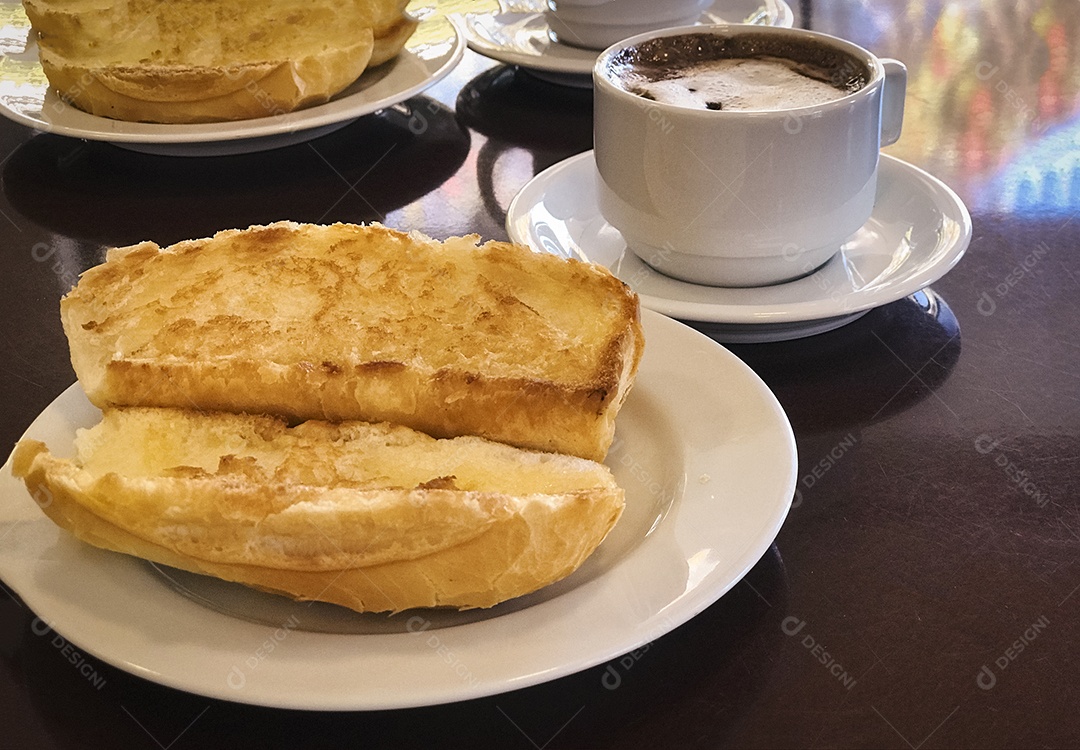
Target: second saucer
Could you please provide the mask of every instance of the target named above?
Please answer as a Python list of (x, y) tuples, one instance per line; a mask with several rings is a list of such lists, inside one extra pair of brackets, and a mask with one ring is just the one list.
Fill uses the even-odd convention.
[[(553, 39), (543, 12), (543, 3), (516, 3), (512, 9), (500, 2), (503, 12), (470, 12), (461, 17), (468, 47), (476, 53), (504, 63), (518, 65), (536, 76), (555, 83), (579, 87), (591, 87), (591, 70), (600, 51), (581, 48), (559, 43)], [(753, 23), (761, 25), (791, 27), (793, 23), (792, 10), (784, 0), (717, 0), (701, 19), (701, 23)]]

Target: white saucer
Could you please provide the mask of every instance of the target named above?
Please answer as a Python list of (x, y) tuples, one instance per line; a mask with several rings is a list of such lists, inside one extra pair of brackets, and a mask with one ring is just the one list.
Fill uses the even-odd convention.
[(578, 257), (604, 265), (640, 294), (642, 305), (675, 318), (723, 324), (710, 332), (717, 340), (736, 343), (793, 339), (816, 334), (844, 325), (873, 308), (900, 299), (940, 279), (959, 261), (969, 244), (972, 230), (970, 216), (961, 199), (941, 181), (908, 163), (883, 154), (881, 158), (877, 198), (871, 218), (830, 261), (810, 275), (789, 283), (757, 288), (719, 288), (683, 282), (658, 273), (628, 250), (621, 234), (604, 220), (598, 210), (595, 187), (598, 176), (591, 150), (562, 161), (537, 175), (515, 196), (508, 209), (506, 225), (511, 240), (566, 257)]
[[(591, 87), (591, 71), (599, 52), (562, 44), (552, 39), (543, 11), (544, 0), (500, 0), (501, 13), (468, 13), (463, 16), (462, 25), (469, 48), (477, 53), (504, 63), (519, 65), (538, 77), (565, 85)], [(794, 23), (791, 8), (782, 0), (717, 0), (701, 19), (701, 23), (756, 23), (762, 25), (790, 27)]]
[[(296, 602), (202, 576), (184, 574), (83, 544), (48, 520), (6, 462), (0, 474), (0, 575), (36, 615), (34, 632), (41, 636), (50, 627), (81, 650), (140, 677), (190, 692), (231, 701), (298, 709), (343, 710), (389, 709), (452, 702), (527, 687), (598, 665), (643, 646), (700, 613), (737, 583), (769, 549), (790, 508), (797, 477), (797, 453), (790, 422), (770, 390), (747, 365), (708, 337), (662, 315), (645, 310), (642, 318), (647, 344), (634, 387), (618, 417), (615, 440), (606, 462), (626, 494), (625, 513), (597, 551), (571, 576), (534, 594), (482, 611), (415, 610), (394, 616), (362, 615), (329, 605)], [(58, 397), (32, 424), (25, 435), (46, 442), (58, 455), (71, 455), (75, 431), (101, 419), (77, 384)]]
[(0, 44), (0, 114), (18, 123), (40, 131), (89, 140), (101, 141), (143, 152), (182, 156), (206, 156), (255, 152), (290, 145), (312, 139), (342, 127), (359, 117), (379, 111), (417, 94), (445, 77), (462, 58), (466, 43), (456, 24), (420, 5), (420, 25), (400, 54), (392, 61), (365, 72), (356, 82), (325, 104), (282, 115), (232, 122), (193, 124), (166, 124), (127, 122), (91, 115), (63, 102), (46, 79), (39, 63), (36, 40), (18, 0), (0, 0), (0, 16), (8, 20)]

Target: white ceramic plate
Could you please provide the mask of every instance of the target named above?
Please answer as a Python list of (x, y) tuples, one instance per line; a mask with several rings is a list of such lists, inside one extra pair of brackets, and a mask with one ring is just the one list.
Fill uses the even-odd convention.
[[(480, 54), (504, 63), (518, 65), (541, 77), (568, 85), (591, 86), (591, 71), (599, 52), (566, 45), (553, 40), (542, 11), (543, 0), (521, 0), (510, 2), (502, 1), (500, 13), (470, 13), (463, 16), (462, 24), (469, 48)], [(746, 22), (768, 25), (790, 27), (794, 21), (791, 9), (783, 0), (718, 0), (701, 18), (702, 23), (737, 23)]]
[(793, 282), (759, 288), (723, 288), (692, 284), (660, 274), (628, 250), (621, 234), (603, 219), (597, 207), (595, 162), (591, 151), (571, 157), (541, 172), (518, 193), (508, 208), (506, 227), (512, 240), (558, 255), (583, 258), (605, 265), (640, 294), (643, 306), (676, 318), (721, 324), (709, 334), (726, 342), (776, 341), (813, 335), (845, 324), (873, 308), (902, 298), (938, 280), (959, 261), (971, 240), (971, 219), (958, 195), (935, 177), (887, 154), (881, 157), (877, 198), (870, 220), (842, 246), (839, 254), (815, 272)]
[(38, 60), (37, 46), (19, 2), (0, 0), (0, 18), (6, 23), (0, 31), (0, 115), (37, 130), (88, 140), (105, 141), (131, 149), (161, 154), (199, 156), (253, 152), (290, 145), (309, 140), (339, 128), (361, 116), (371, 114), (413, 96), (445, 77), (462, 58), (465, 46), (464, 38), (454, 23), (429, 13), (399, 56), (391, 62), (368, 71), (328, 103), (286, 114), (233, 122), (192, 124), (162, 124), (127, 122), (91, 115), (63, 102), (47, 82)]
[[(507, 691), (558, 678), (609, 660), (652, 641), (702, 611), (737, 583), (768, 549), (789, 510), (796, 479), (796, 449), (788, 419), (769, 390), (747, 366), (712, 340), (673, 320), (643, 310), (647, 345), (638, 380), (619, 417), (617, 435), (608, 462), (626, 493), (627, 508), (616, 527), (594, 555), (569, 578), (535, 594), (485, 611), (457, 612), (414, 611), (393, 616), (361, 615), (328, 605), (297, 603), (205, 577), (156, 568), (146, 562), (83, 545), (48, 521), (6, 464), (0, 472), (0, 576), (36, 614), (35, 632), (46, 632), (46, 624), (82, 649), (126, 671), (169, 686), (219, 699), (290, 708), (338, 710), (384, 709), (444, 703)], [(78, 428), (94, 424), (99, 416), (76, 384), (42, 413), (26, 433), (63, 454)]]

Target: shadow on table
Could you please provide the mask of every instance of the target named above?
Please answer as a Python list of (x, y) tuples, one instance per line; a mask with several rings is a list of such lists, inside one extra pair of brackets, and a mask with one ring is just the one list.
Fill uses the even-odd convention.
[(163, 246), (180, 240), (207, 236), (219, 230), (287, 219), (301, 222), (376, 221), (438, 187), (458, 170), (470, 148), (469, 132), (460, 125), (450, 109), (427, 97), (419, 96), (381, 112), (363, 117), (332, 133), (304, 143), (257, 153), (207, 157), (156, 156), (104, 144), (48, 135), (36, 136), (18, 148), (3, 169), (4, 189), (11, 204), (31, 220), (56, 233), (115, 247), (149, 239)]
[[(827, 432), (873, 423), (903, 411), (927, 398), (948, 379), (962, 352), (959, 322), (945, 301), (929, 287), (906, 298), (872, 310), (860, 318), (836, 330), (801, 339), (765, 344), (730, 344), (726, 346), (750, 366), (770, 386), (787, 413), (797, 435)], [(708, 335), (709, 324), (691, 323), (695, 327)]]
[(495, 174), (499, 158), (514, 148), (530, 151), (533, 175), (568, 157), (592, 148), (592, 90), (558, 85), (544, 81), (515, 66), (499, 66), (486, 71), (470, 81), (459, 92), (455, 107), (460, 121), (489, 139), (479, 148), (477, 160), (477, 177), (483, 202), (490, 216), (501, 225), (505, 220), (506, 210), (496, 193)]
[[(713, 704), (708, 722), (712, 738), (725, 735), (742, 708), (754, 701), (770, 677), (771, 654), (783, 644), (788, 582), (781, 555), (773, 546), (739, 584), (698, 616), (650, 644), (610, 662), (552, 682), (486, 698), (422, 709), (341, 713), (288, 711), (227, 703), (173, 690), (122, 672), (89, 656), (25, 612), (20, 645), (4, 661), (28, 683), (37, 725), (46, 727), (59, 746), (165, 747), (182, 738), (177, 747), (289, 748), (357, 746), (358, 738), (375, 738), (378, 747), (577, 747), (676, 746), (694, 741), (702, 720), (688, 721), (688, 714), (699, 710), (694, 696), (708, 693)], [(749, 673), (744, 663), (756, 664)], [(718, 693), (728, 698), (717, 704)]]

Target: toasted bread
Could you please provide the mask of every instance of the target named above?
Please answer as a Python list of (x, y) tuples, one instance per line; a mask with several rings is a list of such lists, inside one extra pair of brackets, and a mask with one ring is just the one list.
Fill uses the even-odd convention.
[(476, 235), (439, 241), (374, 225), (308, 225), (280, 222), (162, 248), (151, 242), (109, 250), (106, 263), (87, 271), (60, 305), (75, 371), (91, 401), (102, 408), (121, 405), (160, 406), (271, 414), (291, 419), (388, 421), (438, 436), (477, 435), (522, 447), (602, 460), (613, 438), (615, 418), (632, 384), (644, 346), (636, 294), (604, 268), (496, 241), (480, 245)]
[(25, 0), (24, 7), (37, 33), (40, 61), (50, 82), (64, 98), (89, 113), (117, 119), (170, 123), (185, 123), (254, 118), (284, 113), (326, 101), (356, 80), (369, 65), (384, 62), (399, 53), (417, 23), (403, 12), (407, 0), (351, 0), (339, 4), (306, 0), (270, 0), (224, 3), (207, 0), (125, 0), (121, 2)]
[(373, 50), (368, 66), (375, 67), (381, 65), (395, 58), (415, 31), (419, 24), (417, 20), (405, 13), (394, 23), (385, 27), (374, 29)]
[(417, 607), (487, 607), (538, 589), (570, 574), (594, 551), (622, 513), (623, 494), (604, 465), (572, 457), (525, 451), (471, 436), (441, 441), (401, 426), (383, 424), (306, 422), (292, 429), (270, 417), (151, 408), (106, 410), (100, 424), (78, 434), (76, 460), (55, 458), (40, 441), (19, 441), (12, 465), (52, 521), (93, 545), (302, 599), (332, 602), (360, 611), (395, 611)]

